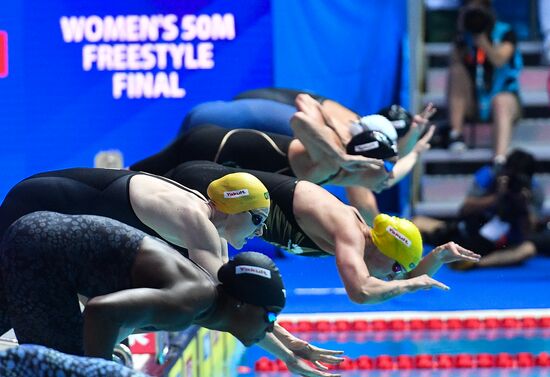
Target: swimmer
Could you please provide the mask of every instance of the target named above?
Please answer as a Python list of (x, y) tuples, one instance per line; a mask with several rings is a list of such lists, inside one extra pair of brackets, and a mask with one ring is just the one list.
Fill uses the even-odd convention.
[[(180, 331), (193, 324), (215, 330), (229, 332), (247, 346), (257, 343), (285, 361), (292, 372), (309, 376), (335, 376), (308, 366), (302, 358), (311, 361), (340, 362), (339, 352), (320, 349), (300, 340), (298, 345), (287, 343), (288, 338), (277, 338), (272, 332), (276, 321), (286, 302), (283, 280), (276, 265), (265, 255), (253, 252), (242, 252), (220, 267), (216, 274), (212, 274), (183, 256), (163, 241), (113, 219), (91, 215), (69, 215), (52, 212), (33, 212), (18, 219), (8, 228), (0, 245), (0, 273), (2, 282), (0, 296), (0, 333), (13, 328), (20, 343), (38, 344), (70, 354), (112, 359), (114, 345), (136, 331)], [(80, 311), (78, 293), (88, 298), (84, 311)]]
[[(480, 256), (452, 242), (438, 246), (422, 259), (422, 239), (416, 226), (407, 220), (380, 214), (374, 220), (374, 226), (370, 227), (364, 222), (356, 209), (343, 203), (325, 189), (312, 183), (277, 174), (246, 170), (259, 178), (269, 190), (271, 197), (271, 209), (265, 223), (266, 227), (260, 237), (266, 241), (297, 255), (310, 256), (334, 256), (337, 268), (349, 298), (356, 303), (373, 304), (422, 289), (437, 288), (447, 290), (447, 286), (432, 278), (442, 265), (459, 260), (478, 261)], [(207, 161), (192, 161), (182, 164), (165, 175), (171, 179), (203, 193), (211, 180), (223, 175), (244, 170), (226, 167)]]
[[(233, 99), (238, 100), (252, 100), (257, 99), (268, 100), (289, 106), (295, 106), (299, 95), (302, 94), (307, 94), (321, 105), (322, 110), (331, 121), (331, 125), (338, 127), (337, 133), (341, 136), (348, 137), (350, 126), (360, 121), (362, 117), (356, 112), (346, 107), (334, 100), (318, 94), (309, 91), (281, 88), (260, 88), (251, 90), (239, 94)], [(410, 153), (412, 149), (425, 129), (429, 119), (435, 114), (436, 110), (431, 103), (419, 114), (411, 115), (404, 108), (396, 104), (390, 106), (379, 110), (378, 114), (382, 115), (391, 121), (397, 133), (399, 146), (400, 157)], [(292, 130), (287, 126), (288, 130), (284, 130), (283, 134), (292, 135)], [(270, 114), (269, 110), (265, 104), (262, 110)], [(248, 106), (254, 106), (251, 101)]]
[[(430, 148), (429, 142), (435, 130), (434, 126), (427, 129), (428, 121), (437, 111), (431, 102), (422, 112), (413, 116), (399, 105), (392, 105), (382, 109), (377, 112), (390, 120), (397, 133), (398, 152), (400, 160), (393, 172), (394, 178), (390, 177), (382, 189), (390, 188), (401, 180), (414, 166), (424, 152)], [(352, 131), (365, 118), (334, 100), (308, 91), (280, 88), (261, 88), (244, 92), (236, 96), (235, 99), (246, 100), (269, 100), (288, 106), (297, 105), (300, 95), (307, 94), (320, 104), (326, 123), (344, 145), (352, 138)], [(377, 201), (372, 191), (378, 192), (380, 190), (368, 185), (346, 186), (346, 195), (349, 203), (358, 209), (365, 220), (371, 225), (374, 218), (379, 212)], [(293, 130), (287, 125), (288, 131), (283, 131), (289, 135), (293, 135)], [(269, 110), (265, 104), (262, 109), (269, 115)], [(279, 125), (278, 129), (283, 129), (283, 125)]]
[[(429, 141), (433, 133), (433, 127), (415, 145), (413, 150), (394, 165), (397, 153), (393, 139), (397, 138), (397, 133), (391, 123), (383, 117), (378, 115), (364, 117), (357, 127), (356, 136), (348, 141), (345, 148), (333, 130), (326, 126), (319, 103), (308, 96), (300, 95), (297, 101), (301, 110), (292, 117), (292, 126), (296, 131), (297, 138), (245, 129), (228, 130), (214, 125), (199, 126), (180, 136), (162, 151), (130, 166), (131, 170), (148, 172), (161, 175), (181, 163), (192, 160), (210, 160), (225, 165), (284, 174), (320, 184), (332, 184), (346, 187), (350, 202), (359, 209), (366, 221), (370, 224), (378, 211), (375, 198), (370, 189), (378, 192), (396, 183), (410, 171), (422, 153), (429, 148)], [(413, 130), (420, 127), (412, 125)]]
[(194, 261), (214, 274), (227, 259), (227, 242), (239, 250), (248, 239), (261, 234), (264, 221), (268, 214), (270, 205), (269, 195), (264, 185), (256, 178), (248, 174), (234, 174), (219, 178), (209, 184), (204, 195), (165, 178), (123, 170), (83, 168), (76, 168), (36, 174), (22, 181), (11, 189), (0, 207), (0, 238), (11, 223), (27, 213), (44, 210), (70, 214), (88, 214), (110, 217), (139, 229), (151, 235), (159, 237), (178, 247)]
[(234, 129), (238, 128), (251, 129), (255, 129), (260, 131), (292, 136), (292, 131), (289, 126), (289, 122), (296, 110), (294, 106), (263, 99), (245, 99), (234, 101), (212, 101), (203, 103), (194, 107), (186, 114), (179, 132), (179, 134), (185, 133), (197, 126), (207, 124), (214, 124), (227, 129)]

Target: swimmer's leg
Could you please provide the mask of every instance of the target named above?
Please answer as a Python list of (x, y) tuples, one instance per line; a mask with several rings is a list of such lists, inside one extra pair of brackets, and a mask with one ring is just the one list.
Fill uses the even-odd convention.
[(9, 316), (8, 311), (7, 303), (4, 290), (4, 285), (2, 277), (0, 275), (0, 336), (4, 334), (11, 329), (11, 324)]
[[(43, 230), (33, 222), (16, 222), (7, 233), (3, 242), (2, 259), (0, 265), (9, 317), (14, 330), (20, 344), (29, 343), (43, 345), (67, 353), (83, 355), (83, 321), (75, 286), (69, 277), (70, 263), (61, 256), (64, 252), (63, 241), (60, 237)], [(59, 258), (49, 258), (54, 253), (43, 250), (54, 250), (60, 254)]]

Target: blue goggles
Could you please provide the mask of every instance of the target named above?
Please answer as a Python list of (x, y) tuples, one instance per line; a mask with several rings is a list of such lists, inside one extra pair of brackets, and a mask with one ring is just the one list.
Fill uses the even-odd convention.
[(384, 161), (384, 168), (388, 173), (392, 172), (393, 169), (395, 165), (395, 163), (388, 161)]
[(267, 330), (268, 332), (272, 332), (274, 327), (274, 325), (277, 319), (278, 314), (272, 311), (271, 311), (264, 307), (265, 312), (264, 319), (270, 325)]

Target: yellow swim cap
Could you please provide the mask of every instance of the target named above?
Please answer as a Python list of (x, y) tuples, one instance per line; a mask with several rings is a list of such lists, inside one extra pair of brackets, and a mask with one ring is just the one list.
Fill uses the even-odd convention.
[(234, 214), (254, 209), (265, 208), (270, 208), (270, 202), (268, 190), (260, 180), (251, 174), (243, 172), (228, 174), (210, 183), (207, 189), (208, 196), (213, 202), (219, 211), (229, 214)]
[(374, 220), (374, 226), (372, 229), (372, 238), (374, 243), (381, 252), (388, 257), (400, 263), (405, 269), (408, 272), (415, 268), (422, 257), (422, 238), (418, 229), (413, 223), (408, 220), (396, 217), (391, 217), (385, 214), (378, 214)]

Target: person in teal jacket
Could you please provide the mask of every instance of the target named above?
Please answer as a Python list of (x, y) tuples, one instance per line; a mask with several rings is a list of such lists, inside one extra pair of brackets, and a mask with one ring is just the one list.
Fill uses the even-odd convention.
[(512, 125), (521, 115), (519, 75), (522, 67), (522, 60), (517, 44), (517, 37), (511, 26), (495, 19), (490, 0), (469, 0), (461, 10), (458, 23), (458, 32), (451, 57), (448, 87), (448, 105), (451, 129), (449, 147), (452, 151), (462, 151), (466, 147), (462, 133), (463, 126), (465, 119), (484, 122), (492, 122), (494, 129), (494, 161), (498, 164), (504, 163), (511, 136)]

